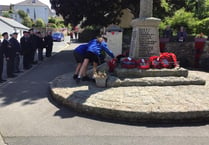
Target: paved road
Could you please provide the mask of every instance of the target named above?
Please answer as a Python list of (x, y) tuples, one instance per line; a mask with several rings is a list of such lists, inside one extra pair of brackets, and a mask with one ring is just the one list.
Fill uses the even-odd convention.
[(70, 47), (42, 63), (36, 67), (15, 79), (2, 86), (0, 92), (0, 130), (5, 142), (9, 145), (177, 145), (175, 144), (184, 145), (208, 145), (209, 139), (209, 126), (207, 123), (197, 124), (182, 124), (178, 125), (172, 124), (141, 124), (131, 125), (121, 122), (113, 122), (106, 120), (101, 120), (97, 118), (76, 113), (74, 111), (59, 105), (54, 102), (49, 95), (49, 91), (48, 84), (57, 76), (68, 72), (72, 72), (75, 66), (71, 50), (77, 45), (72, 43)]

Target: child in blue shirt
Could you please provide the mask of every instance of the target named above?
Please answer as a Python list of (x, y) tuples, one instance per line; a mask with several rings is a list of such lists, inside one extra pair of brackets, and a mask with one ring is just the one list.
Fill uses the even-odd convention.
[(74, 74), (73, 77), (75, 80), (78, 76), (78, 74), (82, 65), (84, 58), (84, 57), (86, 53), (87, 47), (88, 49), (88, 44), (83, 44), (81, 45), (80, 45), (74, 49), (73, 53), (76, 61), (77, 62), (77, 66)]
[(98, 37), (98, 38), (93, 40), (88, 43), (88, 47), (86, 51), (86, 56), (85, 54), (84, 60), (80, 69), (78, 77), (76, 80), (77, 83), (79, 83), (82, 76), (82, 80), (89, 80), (87, 76), (86, 77), (87, 65), (88, 67), (89, 62), (93, 62), (93, 72), (96, 72), (97, 66), (99, 63), (100, 65), (100, 59), (99, 59), (101, 55), (102, 50), (103, 51), (107, 53), (107, 54), (113, 58), (114, 58), (114, 54), (109, 50), (107, 44), (104, 39), (103, 37)]

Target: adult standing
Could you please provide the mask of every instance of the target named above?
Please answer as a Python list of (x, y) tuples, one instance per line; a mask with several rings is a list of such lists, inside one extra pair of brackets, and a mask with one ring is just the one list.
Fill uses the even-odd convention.
[(187, 33), (184, 27), (182, 26), (181, 25), (179, 32), (177, 34), (177, 40), (178, 42), (182, 42), (186, 41), (187, 35)]
[(20, 59), (21, 49), (20, 44), (17, 39), (18, 34), (19, 33), (15, 32), (12, 34), (12, 38), (9, 40), (11, 44), (12, 48), (15, 52), (14, 65), (14, 72), (16, 73), (20, 73), (20, 68), (19, 67), (20, 63)]
[(77, 26), (76, 25), (74, 29), (75, 39), (78, 40), (79, 36), (79, 27)]
[(7, 32), (5, 33), (3, 33), (4, 41), (3, 39), (2, 46), (5, 51), (6, 58), (7, 64), (7, 77), (10, 78), (16, 77), (16, 75), (14, 75), (14, 64), (15, 54), (16, 52), (14, 47), (12, 47), (12, 45), (10, 41), (8, 39), (9, 37)]
[(37, 47), (38, 41), (38, 37), (34, 34), (34, 30), (32, 27), (29, 31), (30, 33), (30, 37), (32, 45), (31, 47), (32, 47), (30, 59), (31, 59), (31, 63), (33, 64), (37, 64), (37, 61), (35, 61), (35, 57), (38, 46)]
[[(0, 40), (0, 83), (2, 83), (6, 81), (6, 79), (5, 81), (2, 77), (3, 69), (4, 61), (5, 49)], [(4, 34), (3, 32), (2, 37)]]
[(53, 45), (53, 40), (51, 31), (50, 31), (46, 34), (48, 35), (44, 37), (45, 44), (46, 50), (46, 57), (51, 57)]
[(37, 32), (38, 39), (37, 43), (38, 51), (38, 57), (39, 61), (43, 61), (43, 52), (44, 42), (41, 32)]
[(21, 36), (20, 43), (22, 49), (23, 61), (23, 68), (26, 69), (30, 69), (32, 64), (31, 63), (31, 48), (32, 50), (31, 45), (32, 45), (31, 41), (29, 37), (29, 32), (25, 31), (23, 32), (24, 36), (22, 38)]

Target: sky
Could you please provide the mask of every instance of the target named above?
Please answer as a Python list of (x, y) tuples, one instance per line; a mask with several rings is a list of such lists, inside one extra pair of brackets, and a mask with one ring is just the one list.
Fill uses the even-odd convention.
[[(0, 3), (0, 5), (6, 5), (15, 4), (23, 1), (25, 0), (1, 0)], [(47, 4), (49, 7), (50, 9), (51, 6), (49, 1), (51, 0), (38, 0), (41, 1), (43, 3)]]

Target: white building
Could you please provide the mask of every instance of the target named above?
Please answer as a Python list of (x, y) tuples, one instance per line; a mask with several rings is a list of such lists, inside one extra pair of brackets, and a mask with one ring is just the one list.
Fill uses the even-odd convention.
[(5, 32), (9, 32), (7, 33), (11, 34), (15, 32), (16, 32), (20, 35), (18, 35), (18, 40), (22, 35), (23, 37), (23, 31), (27, 31), (29, 28), (14, 20), (10, 18), (7, 18), (0, 16), (0, 35)]
[(17, 15), (18, 10), (22, 10), (25, 11), (32, 20), (35, 21), (39, 18), (41, 18), (47, 25), (48, 21), (48, 17), (53, 15), (52, 14), (52, 13), (48, 6), (49, 5), (47, 5), (43, 3), (38, 0), (27, 0), (23, 1), (19, 3), (13, 5), (13, 9), (16, 14), (15, 15), (14, 19), (18, 21), (19, 22), (21, 22), (22, 21), (18, 14)]

